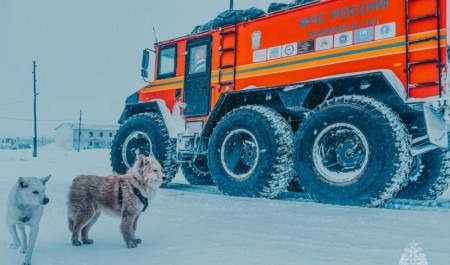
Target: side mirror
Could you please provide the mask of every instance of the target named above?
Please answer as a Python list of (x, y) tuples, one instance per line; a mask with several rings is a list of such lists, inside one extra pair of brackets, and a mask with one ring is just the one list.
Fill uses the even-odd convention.
[(149, 51), (150, 50), (146, 49), (144, 50), (143, 51), (142, 64), (141, 68), (147, 70), (149, 65)]
[(141, 69), (141, 75), (144, 79), (147, 78), (148, 78), (148, 73), (147, 69)]
[(147, 71), (149, 64), (149, 51), (150, 50), (146, 49), (144, 50), (143, 51), (142, 61), (141, 70), (141, 75), (144, 80), (145, 81), (148, 77), (148, 69)]
[(146, 49), (144, 49), (143, 52), (141, 68), (141, 76), (143, 77), (144, 81), (149, 82), (145, 79), (148, 78), (148, 71), (150, 56), (150, 52), (152, 52), (156, 54), (156, 51), (148, 48)]

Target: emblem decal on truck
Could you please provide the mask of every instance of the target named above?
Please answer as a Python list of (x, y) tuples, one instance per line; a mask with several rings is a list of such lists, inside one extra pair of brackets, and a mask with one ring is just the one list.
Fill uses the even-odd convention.
[(396, 23), (394, 22), (391, 23), (379, 25), (375, 27), (375, 40), (379, 40), (384, 39), (391, 38), (396, 36)]
[(372, 41), (374, 38), (374, 28), (372, 27), (368, 27), (366, 28), (358, 29), (354, 31), (354, 42), (355, 44)]
[(255, 50), (260, 48), (261, 37), (261, 33), (260, 31), (257, 31), (253, 32), (251, 36), (252, 42), (252, 49)]
[(333, 48), (333, 35), (328, 35), (330, 36), (321, 37), (317, 38), (316, 41), (316, 45), (315, 50), (318, 51), (325, 50)]
[(266, 61), (267, 59), (267, 49), (263, 49), (259, 50), (253, 51), (253, 62), (259, 62)]
[(282, 57), (287, 57), (292, 56), (297, 54), (297, 43), (291, 43), (282, 46)]
[(281, 58), (281, 46), (274, 46), (276, 47), (272, 47), (267, 50), (267, 58), (268, 60)]
[(336, 34), (335, 33), (334, 40), (334, 47), (341, 47), (351, 45), (353, 41), (353, 36), (351, 31), (347, 31), (347, 32)]
[(315, 44), (314, 40), (306, 40), (308, 41), (299, 42), (298, 45), (298, 54), (302, 54), (307, 53), (314, 51), (314, 48)]

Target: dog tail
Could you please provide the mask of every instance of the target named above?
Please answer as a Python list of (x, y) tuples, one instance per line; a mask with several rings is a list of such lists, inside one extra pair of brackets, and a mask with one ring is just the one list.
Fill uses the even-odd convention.
[(68, 218), (68, 225), (70, 232), (73, 232), (74, 224), (73, 218), (72, 220), (69, 216)]

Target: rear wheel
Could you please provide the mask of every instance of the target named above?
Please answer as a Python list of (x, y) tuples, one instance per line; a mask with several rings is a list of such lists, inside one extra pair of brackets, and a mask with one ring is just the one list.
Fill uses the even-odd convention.
[(410, 137), (405, 126), (396, 113), (385, 105), (372, 99), (361, 96), (347, 96), (330, 100), (315, 108), (302, 123), (297, 133), (295, 140), (294, 163), (300, 182), (307, 193), (314, 199), (320, 202), (334, 204), (376, 206), (393, 197), (400, 187), (409, 172), (412, 159), (411, 152)]
[(210, 137), (208, 159), (212, 177), (219, 190), (226, 194), (236, 196), (261, 197), (273, 198), (286, 189), (292, 177), (292, 158), (291, 158), (293, 138), (292, 130), (282, 116), (272, 109), (262, 106), (245, 106), (232, 111), (222, 118)]
[(163, 181), (163, 185), (167, 184), (174, 178), (178, 168), (175, 158), (176, 146), (176, 141), (170, 138), (162, 117), (155, 113), (145, 113), (133, 116), (127, 120), (119, 129), (114, 138), (111, 149), (111, 164), (113, 169), (116, 173), (123, 174), (133, 165), (139, 154), (148, 155), (152, 153), (161, 164), (164, 175)]
[(421, 155), (421, 170), (416, 174), (412, 174), (407, 185), (397, 194), (396, 198), (406, 199), (427, 200), (425, 199), (433, 200), (442, 195), (449, 185), (450, 179), (450, 150), (446, 149), (436, 149)]
[(209, 169), (206, 158), (199, 158), (194, 161), (195, 162), (186, 163), (182, 163), (181, 165), (181, 169), (183, 174), (185, 178), (190, 184), (195, 185), (211, 185), (215, 184), (213, 183)]

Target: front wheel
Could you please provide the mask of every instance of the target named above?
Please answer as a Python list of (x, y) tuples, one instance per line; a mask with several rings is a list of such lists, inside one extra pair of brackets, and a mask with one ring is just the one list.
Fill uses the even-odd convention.
[(312, 111), (300, 126), (295, 139), (294, 163), (300, 182), (305, 190), (313, 199), (324, 203), (348, 205), (376, 206), (393, 197), (400, 188), (409, 171), (412, 160), (410, 138), (405, 126), (396, 113), (384, 104), (363, 96), (347, 96), (333, 99), (322, 104)]
[(122, 174), (126, 173), (129, 168), (131, 168), (139, 154), (148, 155), (152, 153), (161, 164), (164, 175), (163, 180), (163, 185), (166, 185), (174, 178), (178, 168), (175, 158), (176, 146), (176, 141), (170, 138), (167, 129), (161, 116), (155, 113), (146, 113), (133, 116), (127, 120), (119, 129), (113, 140), (111, 151), (111, 163), (113, 170), (117, 173)]

